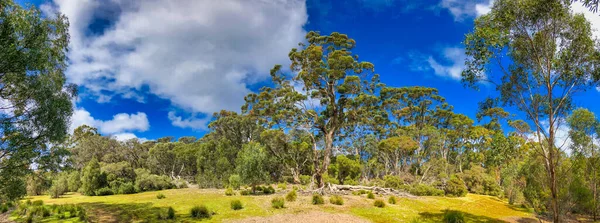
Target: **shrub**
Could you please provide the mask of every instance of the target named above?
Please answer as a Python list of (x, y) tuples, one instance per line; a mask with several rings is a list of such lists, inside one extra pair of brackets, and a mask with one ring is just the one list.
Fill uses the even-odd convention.
[(303, 185), (308, 185), (310, 182), (312, 177), (307, 175), (300, 175), (300, 183)]
[(463, 213), (457, 211), (447, 210), (444, 213), (443, 222), (448, 223), (464, 223), (466, 222)]
[(500, 187), (496, 182), (492, 176), (488, 175), (483, 167), (475, 166), (470, 169), (465, 171), (461, 174), (459, 176), (464, 182), (469, 191), (473, 193), (489, 195), (496, 196), (501, 195), (502, 191)]
[(385, 202), (383, 200), (379, 199), (378, 199), (374, 201), (374, 206), (380, 208), (386, 207), (385, 206)]
[(198, 205), (200, 206), (195, 206), (191, 209), (190, 213), (192, 218), (199, 219), (210, 218), (211, 216), (211, 214), (208, 209), (205, 205)]
[(120, 185), (119, 186), (118, 190), (118, 194), (131, 194), (135, 193), (135, 191), (134, 184), (132, 182), (128, 182)]
[(370, 190), (367, 194), (367, 198), (370, 199), (375, 199), (375, 196), (374, 195)]
[(228, 180), (229, 182), (229, 186), (236, 190), (239, 190), (241, 185), (241, 179), (239, 175), (235, 174), (234, 174), (230, 176)]
[(390, 198), (389, 196), (388, 203), (391, 204), (396, 204), (397, 202), (397, 198), (395, 196), (391, 196)]
[(157, 199), (163, 199), (167, 197), (163, 194), (161, 192), (160, 194), (159, 192), (156, 196)]
[(42, 206), (40, 206), (42, 214), (41, 212), (41, 216), (44, 217), (49, 217), (51, 214), (50, 209), (46, 207)]
[(103, 196), (112, 195), (114, 194), (113, 190), (109, 189), (111, 188), (105, 187), (103, 188), (99, 188), (101, 189), (96, 190), (95, 195), (99, 196)]
[(324, 200), (322, 196), (319, 194), (314, 194), (312, 197), (312, 203), (313, 205), (317, 205), (324, 204)]
[(358, 191), (359, 196), (360, 195), (366, 194), (369, 193), (365, 190), (362, 189)]
[(172, 184), (174, 188), (180, 189), (184, 188), (188, 188), (188, 185), (186, 181), (182, 179), (177, 179), (173, 181), (172, 180)]
[(84, 195), (93, 196), (100, 189), (107, 186), (106, 178), (106, 174), (103, 174), (100, 169), (100, 165), (97, 159), (94, 157), (85, 167), (82, 172), (81, 180), (82, 186), (81, 184), (81, 189)]
[(232, 200), (230, 204), (232, 210), (239, 210), (243, 208), (243, 206), (240, 200)]
[(284, 204), (285, 202), (283, 198), (284, 197), (276, 197), (271, 200), (272, 206), (273, 208), (277, 209), (284, 208)]
[(135, 170), (136, 178), (135, 183), (135, 187), (136, 191), (149, 191), (158, 190), (169, 189), (173, 188), (173, 184), (171, 183), (171, 179), (167, 176), (160, 176), (153, 174), (151, 174), (149, 170), (140, 168)]
[(242, 190), (241, 189), (240, 194), (244, 196), (252, 194), (251, 193), (251, 191), (249, 190)]
[(6, 213), (8, 210), (8, 205), (4, 204), (3, 203), (0, 207), (0, 213)]
[(226, 197), (227, 196), (231, 196), (235, 195), (235, 194), (234, 190), (230, 187), (228, 187), (225, 192)]
[(287, 185), (284, 183), (279, 183), (277, 186), (277, 187), (279, 190), (283, 190), (287, 189)]
[(70, 173), (68, 177), (68, 191), (72, 191), (73, 192), (78, 191), (81, 185), (81, 177), (79, 171), (74, 171)]
[(417, 184), (410, 189), (410, 193), (417, 196), (442, 196), (444, 195), (444, 191), (428, 185), (422, 184)]
[(297, 194), (296, 190), (294, 190), (290, 191), (290, 192), (286, 194), (286, 199), (287, 201), (292, 202), (296, 200), (297, 198)]
[(167, 213), (167, 219), (175, 219), (175, 210), (171, 207), (169, 207)]
[(344, 203), (343, 198), (341, 196), (337, 195), (334, 195), (330, 197), (330, 203), (332, 204), (339, 205), (343, 205)]
[(275, 189), (270, 185), (267, 187), (268, 186), (263, 187), (263, 193), (266, 194), (273, 194), (275, 193)]
[(399, 189), (404, 183), (402, 179), (398, 176), (391, 175), (387, 175), (385, 176), (384, 177), (384, 187), (389, 188)]
[(32, 202), (29, 200), (28, 201), (28, 205), (39, 206), (41, 206), (45, 203), (41, 200), (36, 200)]
[(445, 194), (448, 196), (462, 197), (466, 195), (467, 193), (467, 188), (464, 183), (465, 182), (461, 179), (453, 175), (447, 183), (445, 189)]

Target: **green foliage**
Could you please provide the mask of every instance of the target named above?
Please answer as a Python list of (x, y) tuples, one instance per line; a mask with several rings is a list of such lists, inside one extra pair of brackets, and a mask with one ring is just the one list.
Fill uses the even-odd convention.
[(229, 182), (229, 186), (236, 190), (239, 190), (242, 182), (240, 176), (236, 174), (234, 174), (230, 176), (228, 182)]
[(205, 205), (196, 205), (198, 206), (194, 206), (190, 211), (190, 214), (192, 218), (199, 219), (203, 219), (210, 218), (212, 214), (209, 210)]
[(445, 212), (444, 210), (443, 222), (448, 223), (465, 223), (466, 221), (463, 213), (458, 211), (450, 210), (446, 210)]
[(279, 183), (277, 186), (278, 189), (281, 190), (286, 190), (287, 188), (287, 184), (283, 183)]
[(448, 182), (447, 183), (445, 189), (445, 194), (448, 196), (458, 197), (462, 197), (466, 195), (467, 193), (467, 188), (463, 180), (456, 176), (452, 176)]
[(245, 145), (244, 144), (242, 151), (238, 154), (237, 163), (237, 170), (243, 182), (250, 185), (255, 186), (259, 184), (267, 182), (269, 178), (268, 173), (266, 167), (267, 156), (263, 146), (257, 143), (250, 143)]
[(392, 175), (387, 175), (385, 176), (384, 177), (384, 187), (388, 188), (399, 189), (402, 185), (403, 187), (404, 183), (402, 179), (398, 176)]
[(74, 192), (78, 191), (81, 186), (81, 179), (80, 172), (78, 171), (72, 171), (68, 176), (68, 191)]
[(300, 181), (302, 185), (307, 185), (311, 182), (311, 178), (313, 177), (306, 175), (300, 175)]
[(291, 202), (296, 201), (297, 197), (297, 193), (296, 190), (293, 190), (286, 194), (286, 197), (285, 197), (287, 201)]
[(161, 192), (160, 194), (159, 192), (156, 196), (157, 199), (163, 199), (167, 197), (163, 194)]
[(375, 196), (370, 190), (367, 194), (367, 198), (370, 199), (375, 199)]
[(246, 196), (252, 194), (252, 191), (250, 190), (241, 190), (240, 193), (241, 195)]
[(344, 181), (348, 180), (349, 181), (356, 180), (359, 176), (361, 172), (361, 168), (362, 168), (360, 161), (356, 159), (351, 159), (346, 156), (342, 155), (338, 155), (336, 158), (335, 163), (335, 169), (337, 173), (337, 180), (338, 180), (340, 184), (348, 184)]
[(30, 203), (32, 204), (30, 205), (35, 206), (41, 206), (45, 203), (41, 200), (36, 200)]
[(97, 190), (106, 186), (106, 175), (100, 172), (100, 165), (95, 157), (84, 167), (82, 174), (81, 183), (82, 181), (81, 189), (83, 194), (90, 196), (96, 195)]
[(101, 188), (97, 190), (96, 190), (94, 194), (97, 196), (102, 196), (113, 195), (114, 193), (115, 192), (111, 189), (107, 187), (102, 187), (104, 188)]
[(396, 204), (397, 202), (397, 198), (394, 196), (390, 196), (388, 199), (388, 203), (391, 204)]
[(384, 201), (380, 199), (378, 199), (374, 201), (374, 206), (380, 208), (384, 208), (386, 205)]
[(275, 189), (270, 185), (268, 186), (266, 186), (262, 188), (262, 192), (267, 195), (269, 194), (273, 194), (275, 193)]
[(230, 187), (228, 187), (225, 192), (226, 197), (227, 196), (231, 196), (235, 195), (235, 194), (234, 190)]
[(338, 195), (332, 195), (330, 198), (330, 203), (332, 204), (339, 205), (343, 205), (344, 203), (344, 201), (342, 197)]
[(284, 208), (284, 205), (285, 201), (283, 197), (276, 197), (272, 199), (271, 202), (273, 208), (278, 209)]
[(176, 215), (175, 214), (175, 209), (174, 211), (173, 207), (169, 207), (167, 213), (167, 219), (175, 219)]
[(459, 175), (465, 183), (469, 191), (473, 193), (497, 196), (501, 195), (502, 190), (492, 177), (485, 173), (483, 168), (478, 166), (474, 166), (469, 170), (464, 171), (464, 173)]
[(315, 205), (319, 205), (324, 204), (324, 198), (319, 194), (314, 194), (312, 197), (312, 204)]
[(132, 182), (128, 182), (126, 183), (120, 184), (120, 185), (117, 191), (118, 194), (132, 194), (136, 192), (134, 184)]
[(168, 176), (160, 176), (152, 174), (146, 169), (136, 169), (135, 171), (136, 175), (135, 186), (136, 191), (149, 191), (158, 190), (169, 189), (173, 188), (173, 184)]
[(52, 182), (52, 186), (50, 187), (49, 191), (51, 198), (58, 198), (68, 191), (68, 175), (64, 174), (62, 174), (58, 176), (57, 179)]
[(232, 200), (230, 204), (232, 210), (239, 210), (243, 209), (243, 206), (241, 201), (236, 199), (237, 200)]
[(410, 193), (417, 196), (443, 196), (445, 192), (442, 190), (436, 188), (429, 185), (421, 184), (417, 184), (410, 188)]

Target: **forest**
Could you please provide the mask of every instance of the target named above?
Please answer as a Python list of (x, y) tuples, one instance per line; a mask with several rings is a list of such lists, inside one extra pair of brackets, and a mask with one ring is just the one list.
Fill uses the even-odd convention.
[(468, 193), (494, 196), (531, 210), (540, 218), (557, 222), (575, 215), (599, 219), (600, 210), (600, 118), (576, 99), (577, 94), (600, 86), (600, 42), (592, 36), (593, 28), (583, 16), (570, 12), (570, 1), (496, 0), (491, 12), (476, 19), (472, 32), (466, 34), (464, 42), (467, 56), (461, 82), (475, 92), (483, 85), (494, 87), (496, 94), (481, 102), (475, 118), (457, 112), (436, 89), (424, 86), (395, 87), (382, 83), (373, 63), (361, 60), (351, 51), (361, 44), (342, 33), (307, 32), (305, 41), (289, 51), (289, 64), (273, 66), (270, 84), (244, 97), (245, 104), (237, 111), (223, 111), (213, 114), (206, 135), (175, 138), (170, 136), (146, 141), (135, 139), (120, 141), (110, 135), (103, 135), (94, 127), (83, 125), (68, 133), (69, 118), (73, 113), (72, 101), (77, 95), (76, 87), (68, 84), (63, 73), (67, 66), (68, 24), (66, 17), (45, 18), (37, 8), (23, 8), (11, 1), (0, 0), (0, 95), (2, 99), (0, 158), (0, 202), (5, 206), (26, 196), (47, 195), (57, 199), (69, 192), (78, 192), (87, 196), (101, 196), (197, 186), (201, 188), (223, 188), (251, 195), (271, 193), (266, 185), (281, 183), (298, 185), (299, 190), (320, 194), (336, 193), (340, 187), (348, 186), (384, 188), (417, 196), (463, 197)]

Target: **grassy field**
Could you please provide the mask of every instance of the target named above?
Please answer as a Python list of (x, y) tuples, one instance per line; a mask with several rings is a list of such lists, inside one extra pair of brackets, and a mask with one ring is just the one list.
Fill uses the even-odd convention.
[[(210, 218), (202, 221), (209, 222), (229, 222), (233, 221), (252, 222), (278, 222), (277, 216), (285, 216), (286, 219), (291, 218), (306, 220), (306, 217), (314, 217), (323, 221), (333, 222), (440, 222), (443, 217), (443, 211), (448, 209), (463, 212), (468, 222), (526, 222), (525, 219), (532, 218), (532, 214), (521, 209), (509, 205), (504, 201), (494, 197), (470, 194), (461, 198), (433, 197), (422, 197), (415, 199), (399, 198), (397, 204), (389, 204), (386, 197), (376, 196), (376, 199), (383, 199), (387, 205), (383, 208), (373, 207), (374, 200), (368, 198), (364, 195), (343, 195), (344, 204), (340, 206), (329, 203), (329, 197), (325, 196), (325, 205), (312, 205), (311, 196), (298, 194), (298, 199), (294, 202), (286, 202), (284, 209), (275, 209), (271, 207), (271, 198), (285, 196), (285, 191), (279, 191), (273, 195), (249, 196), (225, 196), (224, 190), (187, 188), (125, 195), (101, 196), (91, 197), (78, 194), (70, 194), (58, 199), (52, 199), (48, 196), (37, 196), (27, 198), (33, 200), (43, 200), (45, 205), (76, 204), (83, 206), (92, 220), (96, 222), (136, 222), (140, 221), (149, 222), (158, 221), (158, 213), (165, 212), (168, 207), (174, 207), (176, 214), (176, 222), (195, 222), (190, 216), (190, 209), (197, 205), (204, 205), (216, 213)], [(235, 211), (230, 208), (230, 202), (238, 198), (244, 205), (243, 209)], [(47, 217), (42, 222), (78, 222), (75, 218), (71, 220), (62, 220), (52, 217)], [(163, 199), (156, 199), (160, 192), (167, 197)]]

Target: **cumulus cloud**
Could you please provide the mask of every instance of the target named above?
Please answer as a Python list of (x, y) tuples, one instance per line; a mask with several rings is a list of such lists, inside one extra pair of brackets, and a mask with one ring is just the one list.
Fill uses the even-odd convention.
[(449, 11), (453, 16), (455, 21), (462, 21), (467, 18), (473, 18), (487, 13), (491, 11), (491, 7), (493, 4), (494, 0), (441, 0), (440, 7)]
[(433, 70), (435, 74), (441, 77), (449, 78), (455, 80), (461, 80), (461, 73), (464, 68), (464, 63), (466, 58), (464, 49), (456, 47), (448, 47), (443, 50), (441, 57), (443, 62), (440, 62), (431, 55), (427, 60), (429, 67)]
[(120, 133), (118, 134), (111, 135), (117, 140), (120, 141), (127, 141), (131, 139), (137, 139), (141, 142), (144, 142), (149, 140), (146, 138), (140, 138), (135, 135), (136, 134), (130, 133)]
[[(69, 81), (84, 87), (100, 102), (110, 101), (115, 95), (140, 101), (142, 88), (148, 92), (170, 101), (173, 106), (192, 114), (211, 114), (222, 109), (238, 111), (245, 95), (250, 91), (247, 86), (267, 78), (269, 69), (275, 64), (286, 63), (289, 50), (303, 40), (305, 33), (303, 27), (307, 21), (306, 4), (301, 0), (228, 0), (224, 1), (202, 0), (183, 0), (179, 1), (163, 0), (54, 0), (51, 9), (60, 11), (69, 18), (71, 39), (69, 55), (70, 64), (67, 74)], [(175, 126), (200, 126), (200, 121), (172, 118)]]
[(135, 136), (133, 133), (127, 133), (129, 132), (136, 131), (143, 132), (148, 130), (150, 126), (146, 114), (142, 112), (139, 112), (135, 114), (129, 114), (121, 113), (114, 115), (112, 119), (108, 120), (100, 120), (96, 119), (86, 110), (82, 108), (76, 108), (71, 121), (70, 132), (74, 132), (74, 129), (82, 125), (86, 125), (97, 128), (100, 133), (116, 136), (123, 138)]
[(175, 114), (176, 113), (172, 111), (168, 113), (168, 117), (172, 124), (172, 125), (183, 128), (199, 129), (206, 130), (207, 128), (207, 124), (209, 123), (210, 119), (211, 118), (198, 118), (194, 117), (184, 118)]

